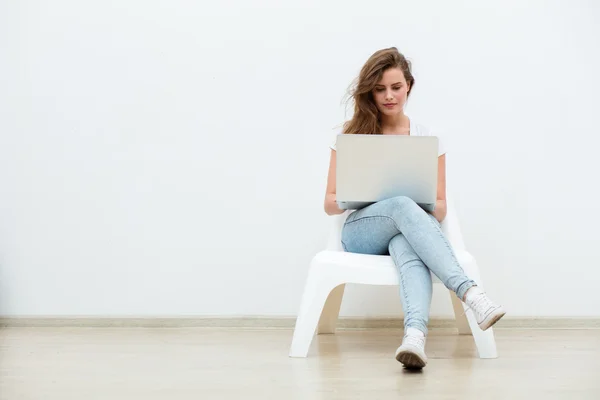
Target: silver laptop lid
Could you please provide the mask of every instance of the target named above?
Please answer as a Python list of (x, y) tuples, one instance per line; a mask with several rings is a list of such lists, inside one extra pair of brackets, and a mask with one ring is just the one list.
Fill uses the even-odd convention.
[(336, 191), (337, 204), (343, 209), (356, 209), (385, 199), (402, 195), (409, 197), (429, 211), (433, 210), (437, 196), (438, 142), (438, 138), (433, 136), (379, 135), (342, 134), (337, 137)]

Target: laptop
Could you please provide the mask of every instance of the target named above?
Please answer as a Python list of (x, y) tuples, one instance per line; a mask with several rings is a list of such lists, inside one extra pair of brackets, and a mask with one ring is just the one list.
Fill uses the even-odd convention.
[(430, 212), (434, 210), (437, 197), (438, 145), (438, 138), (434, 136), (340, 134), (337, 138), (336, 147), (337, 151), (336, 180), (336, 197), (339, 208), (347, 210), (359, 209), (379, 201), (398, 196), (406, 196), (412, 199), (425, 210)]

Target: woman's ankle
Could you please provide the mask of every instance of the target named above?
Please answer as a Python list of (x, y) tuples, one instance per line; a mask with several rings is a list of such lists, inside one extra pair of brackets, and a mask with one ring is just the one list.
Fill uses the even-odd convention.
[(467, 302), (467, 298), (477, 293), (479, 293), (483, 290), (479, 287), (480, 286), (474, 285), (467, 289), (467, 290), (463, 296), (462, 299), (462, 301), (466, 303)]

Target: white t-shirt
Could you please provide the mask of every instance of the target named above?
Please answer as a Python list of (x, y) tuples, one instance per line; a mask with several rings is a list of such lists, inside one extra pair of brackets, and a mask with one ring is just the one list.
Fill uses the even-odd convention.
[[(429, 129), (423, 125), (414, 122), (410, 119), (410, 125), (409, 130), (410, 136), (437, 136), (438, 138), (438, 157), (446, 153), (446, 149), (441, 138), (436, 135), (431, 133)], [(330, 146), (331, 150), (336, 150), (336, 145), (338, 133), (334, 139), (334, 140)]]

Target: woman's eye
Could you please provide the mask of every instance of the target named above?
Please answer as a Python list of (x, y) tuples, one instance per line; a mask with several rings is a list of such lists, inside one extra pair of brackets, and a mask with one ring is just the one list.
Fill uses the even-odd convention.
[(401, 89), (401, 86), (397, 86), (399, 87), (394, 87), (393, 90), (397, 90), (396, 91)]
[(384, 88), (376, 88), (376, 90), (375, 88), (376, 92), (380, 92), (384, 91)]

